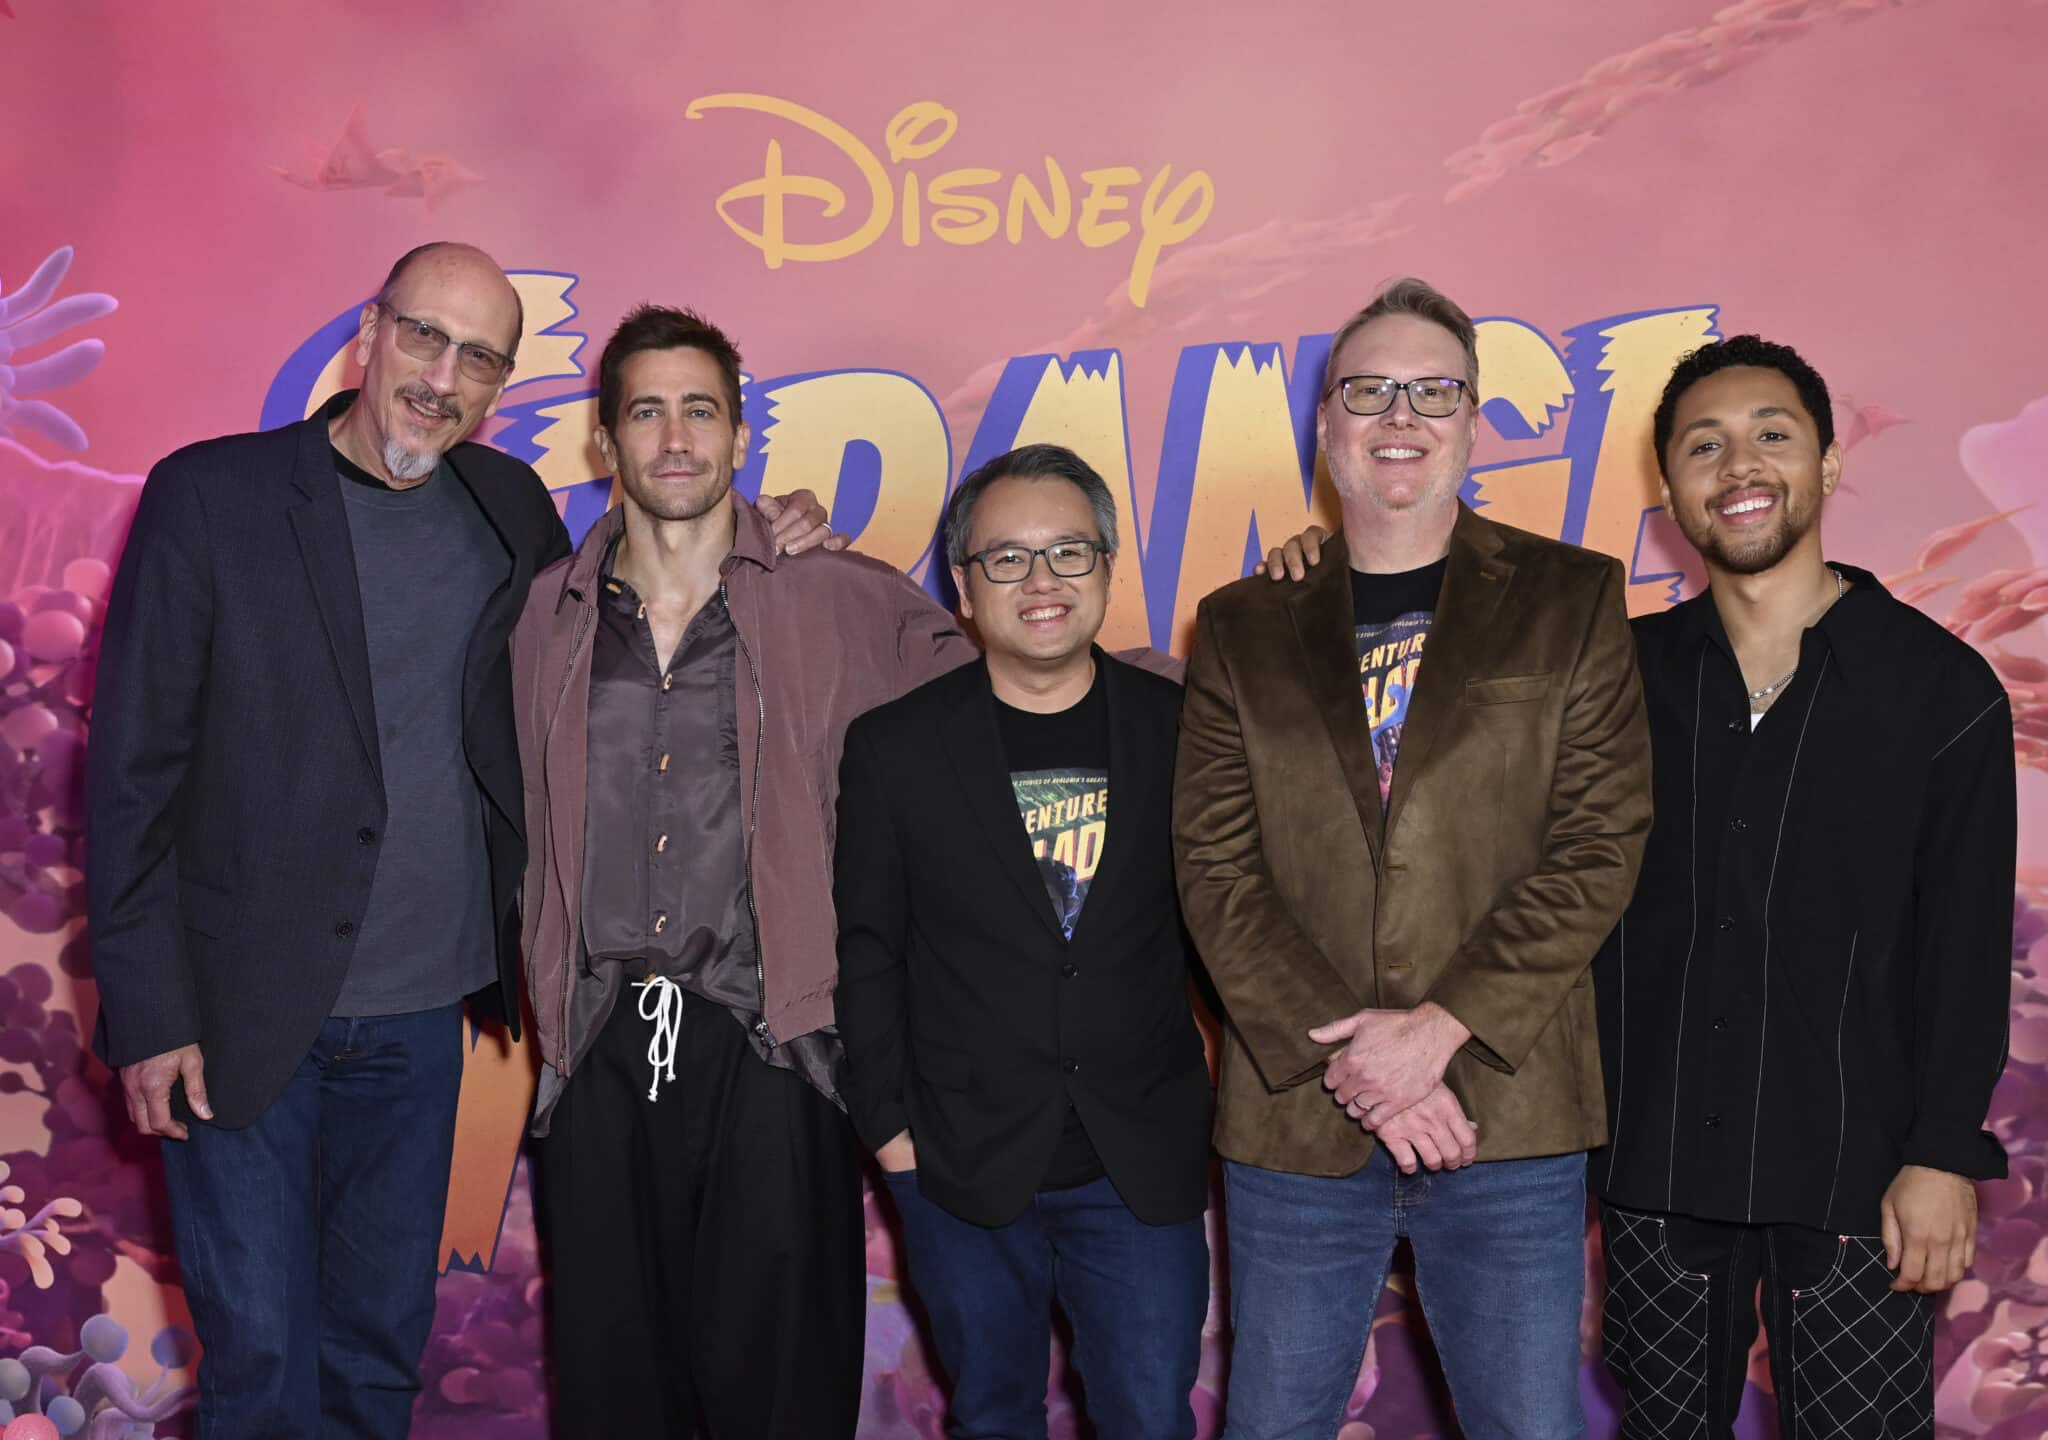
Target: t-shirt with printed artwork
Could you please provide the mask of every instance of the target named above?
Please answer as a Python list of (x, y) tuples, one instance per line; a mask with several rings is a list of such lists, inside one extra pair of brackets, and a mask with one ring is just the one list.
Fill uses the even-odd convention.
[(1383, 808), (1388, 801), (1404, 728), (1448, 560), (1441, 559), (1420, 569), (1391, 573), (1351, 572), (1354, 611), (1354, 636), (1361, 692)]
[[(1013, 792), (1054, 916), (1066, 937), (1071, 940), (1100, 860), (1107, 831), (1109, 736), (1107, 694), (1100, 668), (1086, 698), (1066, 710), (1049, 714), (1023, 711), (996, 701), (998, 724)], [(1105, 1171), (1079, 1117), (1070, 1104), (1060, 1139), (1039, 1189), (1064, 1189), (1100, 1178)]]

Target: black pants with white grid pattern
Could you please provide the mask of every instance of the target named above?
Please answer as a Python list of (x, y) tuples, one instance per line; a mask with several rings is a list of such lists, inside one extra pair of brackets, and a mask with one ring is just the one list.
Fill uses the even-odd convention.
[(1601, 1204), (1607, 1285), (1602, 1334), (1604, 1357), (1623, 1393), (1622, 1435), (1660, 1440), (1718, 1440), (1732, 1434), (1761, 1308), (1783, 1440), (1885, 1440), (1933, 1434), (1932, 1296), (1892, 1291), (1881, 1237), (1827, 1233), (1795, 1225), (1741, 1225), (1626, 1210)]

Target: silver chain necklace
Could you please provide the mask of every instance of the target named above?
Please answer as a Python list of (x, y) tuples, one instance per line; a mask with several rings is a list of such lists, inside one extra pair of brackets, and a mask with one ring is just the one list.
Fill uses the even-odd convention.
[[(1748, 691), (1748, 698), (1753, 707), (1766, 700), (1789, 684), (1796, 675), (1797, 665), (1776, 681), (1759, 689)], [(1835, 599), (1839, 599), (1846, 591), (1846, 582), (1841, 572), (1831, 570), (1837, 586)]]

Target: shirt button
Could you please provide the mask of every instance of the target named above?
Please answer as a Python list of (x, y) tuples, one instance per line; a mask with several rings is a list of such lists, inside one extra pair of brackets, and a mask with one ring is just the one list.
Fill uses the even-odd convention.
[(669, 766), (670, 758), (670, 752), (663, 752), (659, 758), (657, 767), (658, 773), (665, 773)]
[(1725, 1017), (1715, 1016), (1711, 1023), (1711, 1028), (1716, 1031), (1725, 1031), (1728, 1027), (1728, 1023)]
[(1062, 1067), (1067, 1074), (1071, 1075), (1077, 1073), (1080, 1067), (1078, 1059), (1068, 1058), (1062, 1062)]
[(1736, 922), (1733, 917), (1724, 916), (1718, 921), (1717, 928), (1722, 931), (1728, 931), (1735, 928)]
[(653, 918), (652, 925), (653, 933), (660, 934), (665, 929), (668, 918), (665, 912), (656, 912)]
[(664, 853), (668, 844), (668, 836), (664, 834), (659, 836), (655, 844), (654, 849), (657, 854)]
[(1718, 1113), (1710, 1113), (1705, 1116), (1705, 1125), (1709, 1128), (1718, 1128), (1721, 1122), (1721, 1118)]
[(355, 837), (360, 845), (367, 846), (373, 844), (377, 838), (375, 830), (367, 826), (358, 829)]
[(1079, 972), (1077, 964), (1069, 962), (1062, 966), (1061, 973), (1064, 978), (1071, 979), (1076, 978)]
[(352, 922), (344, 918), (334, 925), (334, 933), (338, 938), (346, 939), (352, 936), (356, 930)]

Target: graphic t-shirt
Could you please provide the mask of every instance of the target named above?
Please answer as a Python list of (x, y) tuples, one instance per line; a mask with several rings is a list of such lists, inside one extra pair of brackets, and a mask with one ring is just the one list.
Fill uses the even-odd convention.
[(1388, 800), (1402, 735), (1448, 560), (1440, 560), (1420, 569), (1393, 573), (1352, 572), (1355, 636), (1360, 684), (1383, 808)]
[[(1016, 801), (1055, 917), (1070, 941), (1101, 857), (1107, 830), (1108, 781), (1108, 705), (1101, 667), (1086, 698), (1066, 710), (1047, 714), (1020, 710), (996, 701), (998, 725)], [(1039, 1188), (1062, 1189), (1099, 1179), (1105, 1172), (1076, 1111), (1070, 1105), (1061, 1137)]]

